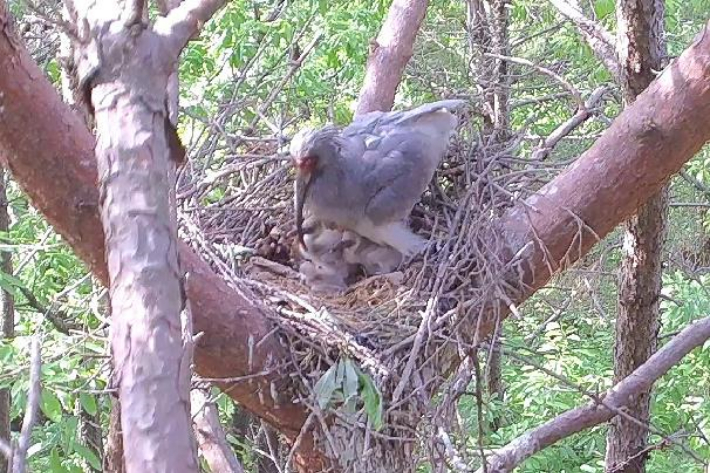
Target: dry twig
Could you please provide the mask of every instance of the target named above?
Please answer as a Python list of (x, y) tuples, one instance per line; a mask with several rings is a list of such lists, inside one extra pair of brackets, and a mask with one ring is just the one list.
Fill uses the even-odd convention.
[(32, 338), (31, 347), (30, 376), (30, 384), (26, 409), (19, 439), (13, 453), (13, 473), (24, 473), (26, 470), (27, 455), (30, 444), (32, 430), (36, 421), (39, 408), (41, 389), (41, 344), (39, 336), (37, 335)]

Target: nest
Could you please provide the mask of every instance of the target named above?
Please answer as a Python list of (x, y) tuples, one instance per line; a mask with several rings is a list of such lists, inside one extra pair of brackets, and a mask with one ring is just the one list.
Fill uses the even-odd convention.
[[(319, 439), (326, 450), (349, 471), (410, 471), (424, 457), (447, 456), (450, 449), (442, 435), (455, 430), (451, 407), (472, 375), (466, 363), (452, 372), (468, 354), (475, 334), (476, 316), (493, 300), (499, 298), (503, 263), (497, 260), (499, 240), (491, 222), (527, 190), (535, 188), (539, 174), (513, 156), (519, 144), (518, 137), (486, 144), (469, 118), (464, 117), (435, 178), (412, 213), (410, 227), (432, 242), (427, 252), (393, 273), (358, 279), (341, 295), (313, 294), (299, 273), (293, 209), (292, 175), (287, 156), (278, 153), (276, 142), (244, 144), (245, 153), (231, 158), (219, 173), (179, 193), (184, 211), (181, 216), (185, 237), (225, 279), (242, 288), (249, 287), (256, 297), (271, 306), (302, 382), (300, 401), (312, 409), (314, 423), (320, 422)], [(368, 379), (381, 397), (382, 426), (377, 426), (371, 402), (373, 394), (362, 394)], [(348, 370), (357, 370), (359, 388), (354, 399), (347, 400)], [(221, 194), (206, 205), (191, 204), (214, 192), (218, 182)]]

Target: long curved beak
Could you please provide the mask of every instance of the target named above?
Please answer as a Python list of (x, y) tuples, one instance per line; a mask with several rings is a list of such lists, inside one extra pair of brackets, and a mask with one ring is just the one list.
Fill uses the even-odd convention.
[(295, 184), (295, 208), (296, 228), (299, 241), (303, 247), (307, 249), (303, 235), (303, 209), (307, 195), (312, 179), (312, 175), (310, 173), (306, 175), (300, 174), (296, 175)]

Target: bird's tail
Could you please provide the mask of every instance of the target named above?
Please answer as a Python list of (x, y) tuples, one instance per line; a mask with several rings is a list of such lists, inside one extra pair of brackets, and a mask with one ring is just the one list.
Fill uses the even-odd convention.
[[(403, 112), (401, 116), (396, 119), (396, 125), (405, 126), (425, 120), (429, 121), (435, 117), (436, 120), (442, 121), (442, 125), (448, 125), (454, 129), (457, 123), (455, 118), (450, 112), (463, 106), (466, 102), (459, 99), (449, 99), (425, 104), (405, 112)], [(448, 116), (452, 118), (444, 118)]]
[(464, 105), (466, 101), (460, 100), (445, 100), (426, 104), (403, 113), (403, 115), (395, 121), (395, 126), (402, 129), (409, 128), (425, 134), (429, 136), (433, 143), (440, 143), (445, 149), (458, 124), (458, 118), (450, 112)]

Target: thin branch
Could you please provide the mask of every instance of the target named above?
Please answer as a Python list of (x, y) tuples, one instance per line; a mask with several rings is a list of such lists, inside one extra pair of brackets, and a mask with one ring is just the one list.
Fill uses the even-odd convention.
[(615, 40), (612, 34), (607, 31), (603, 26), (591, 19), (587, 18), (577, 5), (564, 0), (549, 0), (552, 5), (564, 16), (575, 24), (593, 52), (609, 71), (617, 83), (620, 75), (620, 65), (615, 50)]
[(478, 351), (474, 351), (471, 356), (472, 363), (475, 371), (475, 395), (477, 407), (477, 413), (478, 435), (477, 434), (478, 448), (480, 453), (482, 465), (481, 469), (483, 473), (488, 473), (488, 461), (485, 454), (484, 447), (484, 431), (483, 400), (481, 385), (481, 372), (478, 357)]
[(709, 187), (697, 179), (692, 176), (685, 170), (680, 170), (679, 174), (683, 179), (705, 195), (706, 197), (710, 198), (710, 187)]
[(154, 31), (164, 37), (165, 45), (171, 57), (177, 58), (180, 53), (187, 43), (196, 35), (197, 35), (203, 26), (226, 2), (226, 0), (186, 0), (163, 17), (159, 17), (156, 21), (154, 27)]
[(677, 336), (652, 356), (631, 374), (609, 390), (602, 397), (603, 405), (595, 402), (566, 412), (538, 427), (525, 433), (495, 453), (494, 457), (490, 459), (490, 471), (501, 472), (508, 472), (536, 453), (557, 442), (574, 434), (609, 420), (615, 416), (614, 410), (624, 408), (637, 393), (647, 390), (662, 376), (674, 366), (685, 356), (710, 338), (710, 316), (689, 325)]
[(40, 380), (41, 370), (41, 348), (40, 339), (37, 335), (32, 338), (30, 369), (30, 382), (27, 406), (24, 417), (19, 440), (13, 456), (13, 473), (24, 473), (26, 469), (27, 452), (29, 448), (32, 430), (36, 421), (39, 407), (41, 388)]
[(70, 330), (79, 330), (82, 326), (70, 320), (72, 319), (64, 312), (47, 307), (41, 304), (30, 290), (24, 287), (19, 287), (19, 289), (27, 300), (29, 305), (39, 313), (43, 314), (59, 332), (65, 335), (70, 335)]
[(217, 408), (202, 388), (192, 389), (191, 395), (193, 418), (193, 427), (200, 450), (211, 470), (227, 473), (244, 473), (244, 470), (227, 441), (225, 433), (220, 423)]
[(555, 129), (532, 154), (532, 161), (545, 159), (558, 143), (575, 129), (590, 118), (594, 114), (594, 110), (603, 97), (610, 89), (608, 86), (600, 86), (592, 92), (589, 98), (575, 114)]
[(484, 56), (500, 59), (513, 63), (531, 67), (544, 74), (552, 78), (561, 84), (570, 94), (579, 108), (584, 108), (584, 102), (579, 91), (568, 81), (563, 77), (551, 70), (542, 66), (540, 66), (528, 60), (521, 58), (490, 53), (484, 53)]

